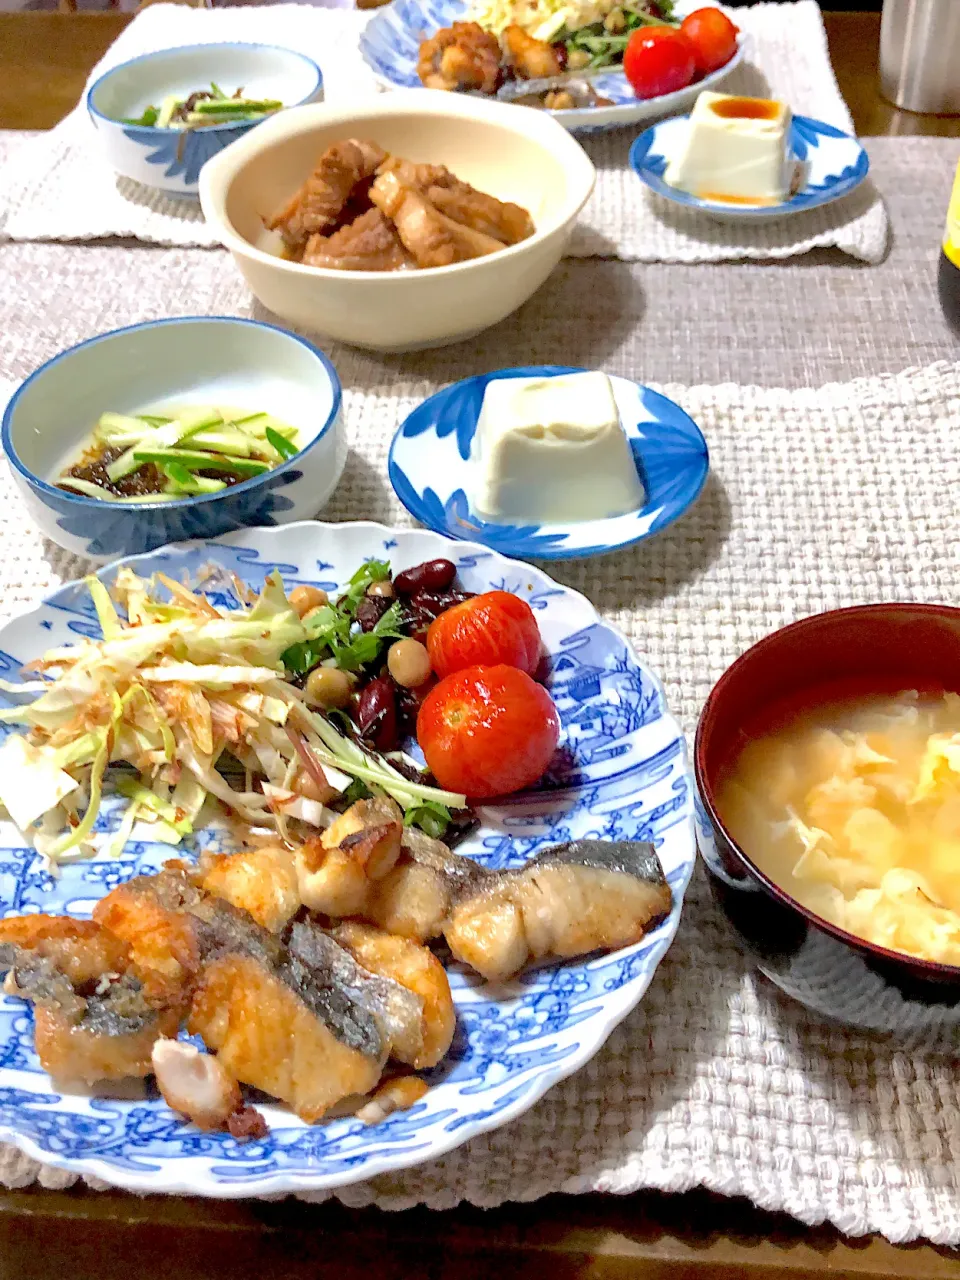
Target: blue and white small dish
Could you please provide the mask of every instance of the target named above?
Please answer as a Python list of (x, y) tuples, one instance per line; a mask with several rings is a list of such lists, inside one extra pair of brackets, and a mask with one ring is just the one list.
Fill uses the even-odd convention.
[(610, 379), (623, 425), (647, 496), (643, 508), (617, 517), (564, 524), (520, 526), (485, 520), (471, 510), (468, 498), (474, 464), (469, 457), (487, 383), (494, 379), (520, 377), (548, 377), (582, 371), (567, 366), (534, 366), (503, 370), (466, 379), (428, 398), (406, 418), (395, 435), (389, 452), (388, 476), (402, 504), (422, 524), (449, 537), (476, 541), (511, 556), (549, 560), (581, 558), (613, 551), (648, 539), (679, 518), (698, 498), (710, 469), (707, 445), (700, 429), (678, 405), (653, 390), (618, 376)]
[(303, 54), (281, 47), (250, 43), (210, 43), (161, 50), (132, 59), (105, 72), (87, 91), (87, 107), (108, 162), (120, 176), (175, 197), (196, 197), (199, 172), (205, 162), (261, 121), (238, 122), (184, 130), (125, 124), (125, 120), (139, 118), (149, 105), (158, 106), (169, 95), (187, 96), (194, 91), (208, 90), (212, 81), (220, 85), (229, 96), (241, 88), (247, 97), (278, 99), (287, 107), (313, 102), (322, 97), (322, 74), (317, 64)]
[(631, 147), (629, 163), (642, 182), (656, 194), (675, 204), (698, 210), (717, 220), (732, 222), (760, 222), (771, 221), (833, 203), (854, 191), (868, 176), (869, 158), (858, 140), (827, 123), (803, 116), (792, 116), (789, 146), (795, 163), (801, 167), (799, 190), (788, 199), (776, 205), (743, 205), (699, 198), (666, 183), (663, 176), (668, 164), (685, 140), (689, 124), (689, 115), (662, 121), (641, 133)]
[[(145, 323), (105, 333), (58, 354), (35, 371), (12, 396), (3, 415), (0, 438), (16, 484), (29, 515), (43, 534), (69, 552), (97, 561), (148, 551), (173, 541), (218, 535), (249, 526), (292, 522), (315, 516), (336, 488), (346, 460), (341, 384), (327, 355), (302, 338), (272, 325), (228, 317), (187, 317)], [(267, 472), (212, 494), (159, 503), (117, 503), (63, 491), (53, 481), (70, 464), (104, 411), (133, 414), (206, 405), (269, 413), (299, 430), (301, 451)]]
[[(470, 0), (395, 0), (375, 12), (360, 38), (361, 53), (381, 84), (390, 89), (423, 87), (417, 71), (419, 48), (423, 40), (456, 21), (469, 20)], [(615, 69), (589, 78), (596, 94), (611, 100), (612, 106), (588, 107), (547, 112), (572, 133), (591, 133), (621, 127), (682, 111), (690, 106), (703, 89), (716, 89), (743, 61), (744, 45), (741, 37), (736, 54), (727, 64), (697, 83), (677, 92), (645, 100), (638, 99), (622, 71)], [(702, 6), (703, 0), (678, 0), (674, 10), (679, 18)]]
[[(426, 1075), (430, 1090), (416, 1105), (370, 1127), (351, 1117), (308, 1126), (278, 1104), (258, 1104), (270, 1128), (267, 1137), (239, 1143), (226, 1132), (202, 1132), (173, 1113), (152, 1088), (133, 1098), (78, 1092), (54, 1083), (38, 1065), (29, 1005), (0, 991), (0, 1143), (12, 1143), (35, 1159), (132, 1190), (234, 1198), (325, 1191), (436, 1159), (458, 1145), (518, 1118), (552, 1087), (585, 1064), (642, 998), (676, 931), (696, 855), (693, 825), (694, 790), (682, 731), (669, 711), (661, 682), (585, 598), (534, 569), (472, 544), (453, 545), (433, 532), (362, 523), (326, 525), (309, 522), (166, 549), (130, 562), (141, 576), (162, 571), (176, 580), (194, 581), (212, 565), (259, 590), (269, 572), (279, 569), (287, 586), (307, 584), (334, 591), (368, 558), (388, 559), (395, 571), (441, 556), (454, 559), (464, 588), (474, 592), (502, 589), (520, 594), (534, 609), (552, 663), (546, 682), (561, 717), (561, 750), (539, 789), (479, 809), (480, 825), (457, 850), (491, 869), (520, 866), (544, 847), (580, 837), (653, 841), (673, 894), (670, 916), (638, 943), (616, 952), (540, 968), (496, 989), (479, 983), (455, 962), (447, 966), (459, 1029), (446, 1060)], [(119, 858), (70, 862), (56, 880), (9, 823), (0, 823), (0, 918), (39, 911), (88, 918), (100, 897), (137, 874), (155, 872), (172, 853), (188, 858), (236, 850), (236, 834), (224, 827), (205, 828), (182, 850), (133, 838)], [(0, 671), (7, 680), (42, 652), (100, 634), (87, 590), (71, 583), (0, 630)], [(97, 832), (117, 830), (121, 806), (109, 796), (98, 818)], [(231, 596), (212, 593), (214, 604), (229, 605)], [(110, 582), (119, 565), (102, 574)]]

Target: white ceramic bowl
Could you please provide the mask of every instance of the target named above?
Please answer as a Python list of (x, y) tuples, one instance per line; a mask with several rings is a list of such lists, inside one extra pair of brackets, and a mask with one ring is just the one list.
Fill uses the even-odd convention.
[(87, 107), (107, 159), (120, 176), (179, 197), (196, 197), (199, 172), (206, 161), (261, 122), (216, 125), (194, 130), (179, 130), (124, 124), (123, 120), (139, 118), (149, 105), (158, 106), (170, 94), (184, 95), (209, 88), (212, 80), (230, 94), (241, 87), (247, 97), (276, 99), (291, 107), (314, 101), (322, 95), (322, 75), (316, 63), (298, 52), (280, 47), (248, 43), (218, 43), (178, 47), (147, 54), (110, 69), (92, 85), (87, 95)]
[[(346, 459), (339, 378), (328, 358), (307, 341), (274, 326), (234, 318), (200, 317), (149, 322), (103, 334), (62, 352), (35, 371), (12, 397), (2, 419), (2, 446), (29, 514), (44, 535), (71, 552), (96, 560), (144, 552), (173, 541), (214, 537), (240, 528), (293, 522), (315, 515), (333, 494)], [(82, 444), (103, 412), (137, 413), (205, 404), (267, 412), (298, 428), (306, 444), (297, 455), (267, 472), (214, 494), (162, 503), (121, 504), (68, 493), (51, 483)]]
[[(288, 111), (268, 121), (209, 162), (200, 177), (200, 198), (204, 214), (233, 256), (253, 293), (266, 307), (291, 324), (361, 347), (392, 351), (444, 345), (469, 337), (505, 318), (532, 295), (559, 262), (579, 214), (594, 188), (596, 170), (578, 143), (548, 115), (527, 108), (456, 95), (412, 91), (380, 96), (364, 103), (340, 106), (314, 105)], [(263, 218), (281, 206), (310, 175), (321, 153), (333, 142), (353, 137), (374, 140), (387, 150), (412, 161), (446, 165), (458, 177), (487, 193), (529, 209), (537, 229), (529, 239), (489, 256), (441, 268), (384, 273), (339, 271), (304, 266), (278, 257), (278, 237), (264, 230)]]

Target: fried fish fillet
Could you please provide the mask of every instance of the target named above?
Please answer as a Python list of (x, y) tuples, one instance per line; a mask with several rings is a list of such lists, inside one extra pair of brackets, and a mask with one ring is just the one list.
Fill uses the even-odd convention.
[(444, 927), (444, 936), (454, 955), (490, 981), (505, 981), (530, 962), (547, 958), (569, 958), (632, 945), (669, 913), (673, 899), (653, 845), (646, 842), (584, 840), (545, 850), (524, 867), (491, 875), (477, 891), (463, 896)]
[(386, 1056), (385, 1047), (374, 1018), (353, 1021), (349, 1029), (341, 1025), (342, 1039), (318, 1010), (318, 1001), (306, 970), (299, 983), (293, 974), (280, 976), (252, 957), (228, 953), (205, 967), (191, 1006), (188, 1028), (216, 1052), (227, 1073), (284, 1101), (307, 1123), (316, 1121), (345, 1096), (368, 1093), (378, 1083)]
[(279, 933), (301, 906), (294, 851), (278, 844), (270, 844), (257, 849), (209, 858), (201, 864), (201, 884), (203, 889), (246, 911), (261, 925), (272, 933)]
[(390, 933), (419, 942), (428, 941), (441, 935), (444, 923), (455, 902), (469, 892), (477, 893), (490, 875), (484, 868), (470, 859), (451, 851), (443, 842), (431, 837), (415, 826), (404, 830), (401, 842), (401, 857), (396, 867), (372, 888), (362, 911), (356, 913)]
[(6, 989), (34, 1004), (35, 1044), (42, 1066), (54, 1079), (92, 1085), (99, 1081), (141, 1077), (151, 1073), (151, 1050), (158, 1037), (175, 1035), (186, 1005), (181, 993), (166, 992), (163, 996), (151, 991), (142, 971), (130, 961), (127, 945), (93, 922), (62, 919), (54, 925), (52, 917), (37, 916), (0, 921), (0, 969), (10, 969)]
[(194, 924), (182, 909), (202, 899), (202, 891), (184, 868), (168, 866), (158, 874), (138, 876), (112, 890), (93, 910), (94, 921), (129, 944), (131, 960), (142, 968), (151, 990), (175, 992), (189, 988), (199, 971), (201, 957)]
[(104, 974), (125, 970), (129, 963), (129, 948), (125, 942), (93, 921), (76, 920), (64, 917), (41, 914), (0, 920), (0, 956), (15, 957), (17, 951), (29, 952), (39, 958), (49, 959), (57, 971), (75, 986), (98, 982)]
[(373, 883), (389, 873), (399, 857), (404, 829), (402, 812), (395, 802), (387, 798), (359, 800), (342, 813), (321, 836), (304, 844), (295, 854), (300, 900), (310, 910), (335, 917), (349, 916), (362, 913)]
[(416, 995), (423, 1004), (415, 1052), (406, 1054), (395, 1046), (392, 1056), (418, 1070), (436, 1066), (448, 1051), (455, 1031), (456, 1017), (448, 978), (442, 964), (430, 950), (408, 939), (397, 937), (369, 925), (354, 921), (346, 921), (333, 930), (333, 938), (353, 956), (365, 969), (401, 985)]
[(385, 968), (366, 963), (348, 947), (313, 921), (303, 921), (293, 925), (288, 945), (290, 956), (308, 969), (318, 990), (325, 989), (334, 1007), (343, 1008), (351, 1002), (374, 1018), (385, 1040), (388, 1054), (399, 1061), (410, 1062), (422, 1052), (424, 1009), (424, 998), (420, 991)]

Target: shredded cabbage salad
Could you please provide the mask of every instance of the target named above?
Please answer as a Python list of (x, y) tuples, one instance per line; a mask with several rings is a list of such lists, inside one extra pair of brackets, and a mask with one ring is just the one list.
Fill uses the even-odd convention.
[[(122, 567), (110, 589), (96, 576), (86, 579), (103, 637), (50, 651), (24, 669), (39, 677), (26, 683), (0, 682), (4, 692), (32, 696), (32, 701), (0, 712), (0, 721), (23, 727), (0, 745), (0, 802), (29, 843), (51, 864), (100, 852), (118, 856), (138, 822), (150, 824), (148, 838), (176, 846), (205, 820), (225, 810), (254, 829), (287, 838), (290, 819), (321, 829), (338, 815), (301, 785), (305, 777), (325, 783), (327, 792), (349, 799), (355, 790), (391, 796), (410, 817), (428, 807), (463, 808), (466, 798), (413, 780), (306, 703), (302, 690), (289, 679), (283, 655), (315, 641), (316, 624), (300, 617), (287, 598), (279, 572), (271, 573), (256, 599), (234, 578), (239, 609), (217, 609), (205, 596), (161, 574), (148, 581)], [(104, 840), (94, 834), (106, 790), (127, 800), (119, 828)]]

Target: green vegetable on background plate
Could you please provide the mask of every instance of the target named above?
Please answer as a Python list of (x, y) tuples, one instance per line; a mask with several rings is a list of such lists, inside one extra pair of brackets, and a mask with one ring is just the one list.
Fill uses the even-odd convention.
[(673, 0), (660, 0), (653, 6), (646, 0), (626, 0), (620, 6), (611, 10), (602, 21), (570, 31), (560, 33), (557, 39), (565, 45), (567, 53), (567, 68), (571, 71), (586, 71), (622, 64), (624, 51), (631, 34), (640, 28), (652, 26), (675, 25)]
[(198, 91), (186, 96), (168, 95), (159, 108), (152, 105), (147, 106), (139, 117), (125, 118), (120, 122), (132, 126), (180, 129), (206, 127), (229, 123), (242, 123), (258, 120), (281, 109), (284, 105), (280, 100), (245, 98), (240, 88), (230, 97), (216, 84), (211, 82), (210, 89)]

